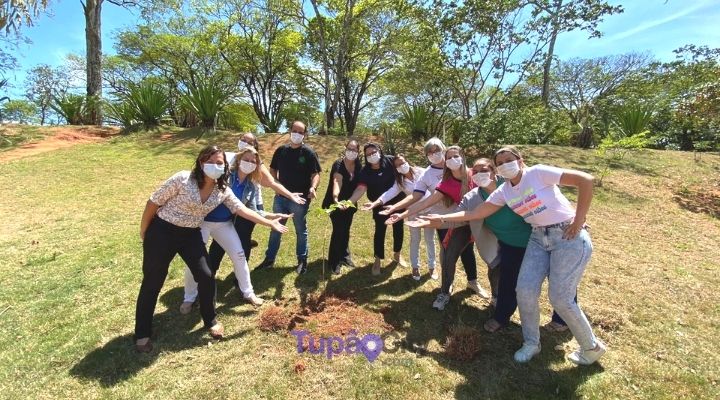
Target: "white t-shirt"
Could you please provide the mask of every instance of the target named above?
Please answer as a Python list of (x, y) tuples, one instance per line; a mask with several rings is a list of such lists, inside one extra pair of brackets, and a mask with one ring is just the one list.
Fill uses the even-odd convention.
[[(442, 180), (444, 169), (435, 167), (431, 165), (424, 169), (423, 173), (415, 182), (414, 192), (424, 193), (423, 199), (433, 194), (437, 186)], [(454, 209), (455, 205), (448, 207), (441, 201), (421, 213), (447, 214)]]
[(575, 217), (575, 210), (568, 200), (560, 191), (558, 186), (562, 173), (562, 169), (545, 165), (535, 165), (525, 169), (520, 181), (516, 186), (512, 186), (509, 180), (504, 183), (488, 197), (487, 201), (498, 206), (506, 205), (517, 214), (523, 217), (525, 221), (535, 227), (552, 225), (566, 221)]

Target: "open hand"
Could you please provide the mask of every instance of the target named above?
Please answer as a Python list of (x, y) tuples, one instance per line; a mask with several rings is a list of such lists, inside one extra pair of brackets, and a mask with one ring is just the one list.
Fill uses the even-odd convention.
[(270, 225), (272, 229), (280, 233), (285, 233), (288, 231), (288, 227), (287, 227), (279, 222), (279, 220), (272, 220), (271, 225)]
[(373, 202), (367, 202), (363, 204), (361, 208), (362, 211), (370, 211), (375, 207), (375, 203)]
[(393, 207), (394, 206), (385, 206), (382, 211), (379, 212), (380, 215), (386, 215), (384, 216), (390, 215), (395, 211)]
[(292, 193), (291, 196), (290, 200), (299, 205), (303, 205), (306, 203), (306, 199), (301, 196), (304, 194), (300, 193)]
[(385, 222), (386, 225), (391, 225), (397, 222), (402, 219), (401, 215), (397, 213), (391, 215), (390, 216)]

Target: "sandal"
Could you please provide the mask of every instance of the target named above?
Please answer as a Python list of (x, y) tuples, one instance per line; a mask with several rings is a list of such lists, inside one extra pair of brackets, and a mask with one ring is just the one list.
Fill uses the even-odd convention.
[(486, 321), (483, 326), (485, 330), (486, 331), (490, 333), (494, 333), (503, 328), (504, 328), (505, 325), (500, 323), (496, 320), (493, 318)]
[(568, 330), (569, 329), (567, 325), (565, 325), (558, 323), (554, 321), (551, 321), (544, 325), (543, 324), (543, 329), (550, 332), (563, 332)]

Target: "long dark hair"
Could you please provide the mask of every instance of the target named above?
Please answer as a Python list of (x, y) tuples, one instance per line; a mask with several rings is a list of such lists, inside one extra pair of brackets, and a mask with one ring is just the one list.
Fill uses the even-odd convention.
[(217, 146), (213, 145), (208, 145), (202, 149), (196, 159), (194, 168), (193, 169), (191, 175), (201, 189), (204, 182), (205, 175), (203, 171), (203, 164), (207, 161), (214, 155), (218, 153), (221, 153), (223, 157), (224, 167), (224, 172), (216, 181), (218, 189), (222, 191), (226, 188), (229, 171), (229, 167), (224, 151)]
[[(395, 178), (396, 181), (399, 187), (403, 188), (403, 180), (405, 179), (404, 175), (399, 173), (396, 168), (394, 168)], [(411, 174), (415, 177), (414, 167), (403, 153), (397, 153), (395, 156), (396, 161), (399, 157), (402, 157), (409, 165)]]
[(369, 147), (374, 147), (379, 150), (378, 151), (380, 155), (380, 162), (379, 162), (381, 169), (385, 161), (385, 156), (383, 152), (382, 146), (378, 143), (374, 142), (367, 142), (363, 147), (363, 159), (365, 160), (364, 167), (365, 168), (372, 168), (371, 164), (367, 161), (365, 154), (366, 149)]
[[(360, 152), (360, 148), (359, 143), (356, 139), (352, 138), (346, 142), (345, 147), (341, 154), (340, 155), (340, 159), (344, 161), (345, 155), (345, 151), (350, 144), (354, 143), (356, 148), (357, 148), (358, 155), (357, 157), (354, 161), (354, 166), (355, 170), (356, 170), (362, 167), (361, 158), (359, 152)], [(364, 159), (364, 155), (363, 153), (363, 157)]]

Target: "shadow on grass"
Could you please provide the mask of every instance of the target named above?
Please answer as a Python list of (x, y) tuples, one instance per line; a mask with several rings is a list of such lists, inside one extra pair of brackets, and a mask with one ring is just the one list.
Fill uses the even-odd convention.
[[(180, 315), (178, 308), (183, 298), (183, 287), (178, 287), (166, 292), (161, 296), (160, 301), (167, 306), (167, 310), (161, 313), (155, 313), (153, 320), (153, 351), (146, 354), (137, 353), (134, 348), (134, 341), (132, 333), (116, 337), (101, 347), (91, 351), (70, 369), (70, 374), (80, 379), (96, 381), (105, 387), (111, 387), (130, 379), (143, 369), (152, 365), (162, 352), (175, 352), (203, 346), (212, 340), (204, 327), (197, 328), (201, 318), (196, 306), (189, 315)], [(247, 334), (249, 329), (227, 335), (221, 340), (234, 340)]]

